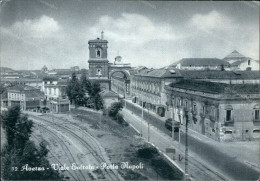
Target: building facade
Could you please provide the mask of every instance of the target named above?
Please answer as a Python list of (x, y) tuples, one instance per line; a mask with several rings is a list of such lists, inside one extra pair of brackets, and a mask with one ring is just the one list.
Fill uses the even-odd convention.
[(234, 51), (226, 56), (223, 60), (224, 60), (230, 64), (230, 68), (231, 70), (240, 71), (238, 70), (242, 71), (249, 70), (247, 71), (254, 70), (258, 70), (259, 72), (259, 60), (253, 60), (252, 58), (248, 57), (245, 56), (239, 53), (238, 51), (234, 50)]
[(169, 113), (167, 109), (166, 110), (167, 106), (166, 104), (167, 100), (165, 91), (164, 87), (172, 82), (174, 82), (182, 77), (179, 74), (173, 70), (165, 69), (142, 69), (142, 70), (135, 74), (131, 75), (131, 91), (130, 89), (132, 100), (133, 102), (138, 104), (156, 113), (162, 117), (166, 116), (166, 118)]
[(30, 86), (24, 85), (17, 85), (7, 89), (7, 97), (8, 107), (17, 106), (15, 105), (20, 106), (21, 110), (32, 110), (36, 111), (37, 110), (41, 107), (44, 96), (40, 89), (35, 88)]
[(69, 83), (65, 80), (59, 79), (52, 77), (47, 77), (43, 79), (42, 86), (42, 90), (44, 93), (45, 106), (50, 108), (50, 110), (57, 113), (66, 112), (70, 111), (70, 101), (67, 99), (66, 92), (67, 83)]
[(108, 42), (107, 40), (103, 40), (103, 31), (101, 37), (94, 40), (89, 40), (88, 45), (89, 43), (89, 61), (88, 59), (89, 67), (89, 77), (90, 81), (92, 81), (99, 82), (102, 90), (106, 89), (109, 90), (109, 86), (110, 82), (109, 77), (109, 62), (107, 58), (107, 51), (108, 45), (107, 47)]
[(165, 87), (169, 109), (172, 113), (172, 116), (175, 121), (185, 124), (187, 119), (189, 120), (188, 126), (194, 130), (215, 140), (221, 141), (226, 140), (232, 141), (235, 140), (251, 140), (259, 137), (260, 128), (259, 111), (259, 85), (247, 84), (242, 85), (238, 84), (234, 85), (229, 85), (225, 84), (191, 80), (183, 80)]
[(119, 72), (115, 72), (113, 76), (111, 76), (111, 90), (115, 92), (122, 98), (124, 97), (129, 98), (130, 96), (130, 79), (126, 77), (123, 73)]

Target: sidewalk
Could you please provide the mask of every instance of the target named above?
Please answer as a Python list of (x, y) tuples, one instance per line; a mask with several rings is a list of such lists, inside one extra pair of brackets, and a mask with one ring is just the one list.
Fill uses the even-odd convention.
[[(174, 165), (180, 170), (184, 173), (185, 167), (185, 147), (183, 144), (179, 144), (176, 140), (174, 141), (167, 135), (159, 130), (155, 127), (151, 125), (149, 126), (150, 134), (148, 137), (148, 126), (147, 122), (136, 115), (132, 113), (128, 109), (123, 109), (122, 112), (126, 121), (140, 134), (142, 133), (142, 137), (149, 143), (155, 146), (164, 156), (166, 158)], [(227, 176), (224, 176), (213, 167), (210, 165), (203, 162), (197, 155), (190, 151), (189, 150), (188, 163), (189, 161), (188, 170), (189, 176), (191, 180), (228, 180)], [(166, 152), (167, 148), (175, 149), (175, 154)], [(134, 121), (136, 120), (143, 120), (141, 121)], [(149, 142), (147, 141), (149, 136)]]
[[(205, 146), (202, 151), (198, 148), (192, 150), (196, 155), (198, 150), (199, 151), (201, 155), (202, 153), (207, 154), (207, 149), (209, 148), (219, 155), (224, 155), (229, 156), (225, 158), (233, 159), (231, 161), (235, 160), (245, 164), (249, 167), (257, 171), (259, 171), (259, 170), (260, 149), (259, 142), (255, 141), (245, 142), (218, 142), (199, 133), (189, 128), (188, 130), (189, 134), (188, 134), (191, 139), (196, 143), (198, 143)], [(149, 115), (155, 118), (156, 118), (156, 120), (160, 121), (160, 124), (164, 125), (165, 121), (168, 118), (163, 118), (157, 115), (156, 113), (149, 111)], [(139, 109), (142, 109), (142, 107), (127, 100), (128, 108), (130, 104), (132, 106), (133, 106)], [(181, 132), (185, 134), (185, 127), (183, 124), (181, 127)], [(144, 109), (144, 113), (148, 113), (148, 110)], [(211, 160), (215, 160), (218, 158), (215, 158)], [(205, 160), (206, 162), (209, 160)], [(147, 120), (143, 120), (146, 121), (147, 123)]]

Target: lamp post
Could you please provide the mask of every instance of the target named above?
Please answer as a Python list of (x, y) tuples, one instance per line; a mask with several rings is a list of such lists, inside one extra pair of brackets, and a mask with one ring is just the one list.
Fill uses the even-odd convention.
[(125, 82), (125, 88), (124, 92), (125, 100), (125, 109), (126, 107), (126, 96), (127, 84), (126, 79)]
[(188, 112), (189, 111), (185, 110), (185, 116), (186, 120), (185, 129), (185, 180), (188, 180), (188, 125), (189, 121)]
[(171, 111), (172, 125), (172, 139), (174, 142), (174, 118), (173, 111)]
[(141, 119), (142, 117), (141, 122), (141, 135), (142, 137), (142, 132), (143, 120), (142, 121), (143, 117), (143, 98), (142, 94), (140, 94), (142, 99), (140, 100), (142, 100), (141, 103), (142, 110)]
[[(149, 121), (147, 121), (148, 127), (148, 142), (150, 142), (150, 125)], [(148, 117), (149, 115), (149, 106), (147, 104), (148, 113)], [(148, 120), (149, 120), (149, 119), (148, 118)]]

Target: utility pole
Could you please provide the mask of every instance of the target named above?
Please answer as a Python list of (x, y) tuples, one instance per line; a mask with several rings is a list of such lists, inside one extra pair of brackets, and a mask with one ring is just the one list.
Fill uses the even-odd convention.
[[(147, 121), (148, 125), (148, 142), (150, 142), (150, 123), (148, 122)], [(148, 114), (149, 116), (149, 109), (150, 109), (148, 105), (147, 104)]]
[[(143, 96), (141, 94), (142, 100), (141, 98), (142, 102), (141, 104), (142, 110), (142, 114), (141, 118), (143, 119)], [(141, 135), (142, 137), (142, 132), (143, 120), (141, 120)]]
[(127, 83), (125, 79), (125, 92), (124, 90), (125, 98), (125, 110), (126, 108), (126, 95)]
[[(53, 102), (51, 103), (52, 121), (54, 125), (54, 118), (53, 118)], [(52, 100), (53, 101), (53, 100)]]
[(174, 142), (174, 118), (173, 111), (171, 111), (172, 125), (172, 139)]
[(150, 128), (150, 123), (148, 121), (148, 142), (150, 142), (150, 129), (149, 126)]
[(188, 124), (189, 120), (188, 115), (188, 111), (185, 111), (186, 122), (185, 129), (185, 180), (188, 180), (188, 174), (189, 176), (188, 171)]
[(178, 136), (179, 148), (180, 146), (180, 126), (179, 128), (179, 138)]

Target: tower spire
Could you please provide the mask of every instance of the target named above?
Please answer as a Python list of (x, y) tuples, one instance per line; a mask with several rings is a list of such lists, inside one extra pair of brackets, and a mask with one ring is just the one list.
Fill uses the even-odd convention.
[(102, 30), (101, 35), (101, 40), (103, 40), (104, 36), (104, 32)]

